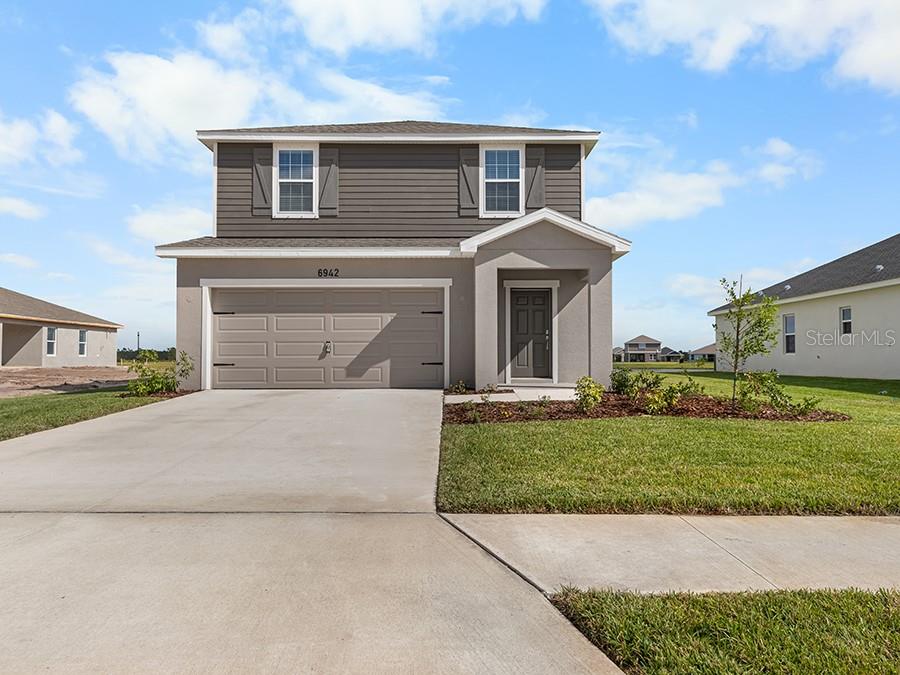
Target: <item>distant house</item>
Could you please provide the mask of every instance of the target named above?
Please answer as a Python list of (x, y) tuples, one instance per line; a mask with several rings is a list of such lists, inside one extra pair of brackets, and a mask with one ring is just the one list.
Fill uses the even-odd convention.
[(0, 366), (19, 366), (42, 367), (117, 365), (117, 331), (123, 326), (4, 288), (0, 288)]
[(621, 347), (614, 347), (612, 351), (613, 362), (623, 362), (624, 349)]
[(689, 352), (688, 356), (688, 360), (693, 361), (710, 361), (714, 362), (716, 360), (717, 348), (716, 343), (707, 345)]
[(662, 347), (661, 341), (655, 339), (644, 335), (639, 335), (625, 342), (623, 353), (623, 360), (627, 362), (653, 362), (658, 361)]
[[(774, 369), (781, 373), (795, 375), (893, 379), (900, 378), (900, 233), (889, 238), (766, 288), (759, 294), (774, 298), (778, 309), (777, 324), (779, 331), (777, 343), (769, 355), (750, 358), (746, 367), (755, 370)], [(716, 320), (717, 337), (731, 326), (724, 316), (728, 309), (727, 305), (709, 311)]]
[(662, 347), (659, 354), (659, 360), (669, 362), (678, 362), (682, 360), (686, 353), (684, 352), (672, 349), (668, 347)]

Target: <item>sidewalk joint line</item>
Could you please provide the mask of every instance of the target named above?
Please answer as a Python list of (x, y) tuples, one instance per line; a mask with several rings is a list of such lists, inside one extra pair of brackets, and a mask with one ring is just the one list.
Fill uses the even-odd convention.
[(746, 562), (692, 523), (686, 519), (684, 515), (678, 515), (678, 518), (705, 538), (730, 556), (753, 573), (762, 579), (776, 590), (781, 590), (779, 586), (773, 582)]

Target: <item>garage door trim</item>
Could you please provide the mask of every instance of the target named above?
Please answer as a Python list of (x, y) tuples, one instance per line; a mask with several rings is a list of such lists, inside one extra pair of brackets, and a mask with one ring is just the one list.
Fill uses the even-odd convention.
[(445, 278), (355, 278), (317, 279), (201, 279), (201, 342), (202, 346), (201, 367), (201, 388), (205, 390), (212, 388), (212, 358), (213, 354), (212, 337), (212, 313), (211, 290), (217, 288), (321, 288), (326, 289), (349, 288), (444, 288), (444, 354), (443, 358), (444, 388), (449, 387), (450, 357), (450, 288), (453, 279)]

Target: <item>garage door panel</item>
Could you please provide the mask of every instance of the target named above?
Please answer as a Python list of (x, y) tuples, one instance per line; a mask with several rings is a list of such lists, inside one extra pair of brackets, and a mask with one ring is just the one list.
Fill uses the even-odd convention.
[[(217, 314), (213, 323), (213, 359), (226, 363), (214, 367), (213, 385), (221, 388), (440, 387), (443, 383), (443, 291), (439, 289), (280, 289), (228, 290), (216, 289), (212, 297), (214, 311), (232, 311), (236, 314)], [(326, 352), (325, 343), (331, 341), (331, 350)]]

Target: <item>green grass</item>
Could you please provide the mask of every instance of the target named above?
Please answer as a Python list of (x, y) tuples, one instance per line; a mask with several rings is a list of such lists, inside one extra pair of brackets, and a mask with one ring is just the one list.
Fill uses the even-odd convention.
[(813, 674), (900, 673), (900, 593), (893, 591), (866, 592), (855, 590), (827, 591), (777, 591), (748, 593), (640, 595), (629, 593), (565, 589), (551, 600), (587, 637), (628, 673), (709, 673), (806, 673)]
[(614, 367), (618, 368), (633, 369), (648, 369), (699, 370), (713, 370), (714, 364), (708, 361), (691, 361), (682, 363), (659, 361), (660, 362), (618, 362), (614, 363)]
[[(900, 514), (900, 381), (783, 377), (792, 395), (820, 397), (822, 407), (847, 413), (854, 418), (847, 422), (781, 422), (645, 416), (609, 419), (444, 426), (438, 489), (438, 508), (444, 512), (671, 513), (826, 514)], [(724, 374), (700, 373), (693, 376), (712, 394), (727, 394), (731, 386)], [(682, 375), (665, 375), (672, 380), (684, 379)]]
[(122, 389), (111, 390), (76, 392), (58, 394), (36, 395), (0, 399), (0, 441), (36, 432), (54, 428), (152, 403), (161, 399), (150, 397), (121, 397)]

